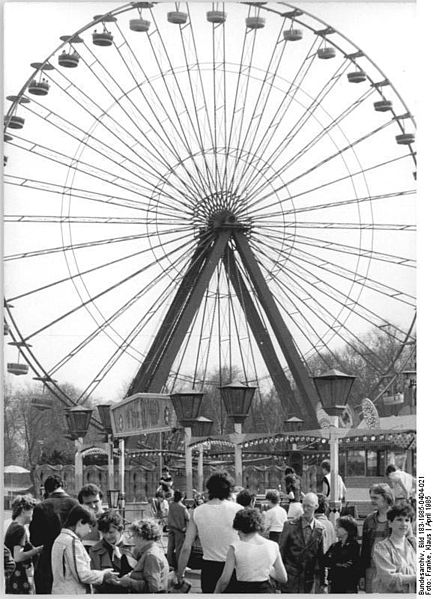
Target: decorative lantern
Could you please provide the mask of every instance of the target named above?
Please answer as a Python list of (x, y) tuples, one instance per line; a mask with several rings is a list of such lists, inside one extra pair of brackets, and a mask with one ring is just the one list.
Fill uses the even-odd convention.
[(283, 422), (283, 430), (286, 432), (294, 432), (302, 430), (303, 425), (305, 421), (295, 416), (293, 416)]
[(181, 425), (185, 427), (191, 427), (198, 416), (204, 393), (202, 392), (193, 391), (175, 393), (170, 395), (177, 418)]
[(75, 406), (75, 407), (68, 409), (65, 413), (68, 429), (70, 434), (72, 438), (77, 439), (86, 435), (90, 422), (91, 417), (93, 410), (89, 408), (84, 408), (80, 406)]
[(213, 421), (205, 417), (201, 416), (194, 420), (192, 427), (192, 432), (193, 436), (198, 437), (209, 437), (211, 434), (213, 425)]
[(227, 414), (235, 423), (243, 423), (247, 417), (256, 388), (247, 386), (239, 382), (235, 382), (219, 387)]
[(331, 369), (322, 375), (312, 377), (315, 386), (320, 399), (325, 410), (330, 416), (338, 416), (344, 411), (350, 392), (356, 376), (345, 374), (335, 369)]

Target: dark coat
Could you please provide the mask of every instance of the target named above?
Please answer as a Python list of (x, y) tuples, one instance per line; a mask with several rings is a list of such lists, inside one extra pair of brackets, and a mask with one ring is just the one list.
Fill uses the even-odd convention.
[(309, 540), (307, 544), (304, 537), (303, 528), (302, 517), (285, 522), (280, 538), (279, 545), (283, 563), (287, 572), (288, 578), (287, 582), (281, 588), (283, 593), (304, 593), (319, 592), (319, 586), (324, 585), (325, 577), (325, 573), (323, 561), (324, 556), (323, 551), (323, 530), (319, 522), (315, 520), (315, 524)]
[(343, 546), (340, 540), (334, 544), (328, 549), (324, 560), (325, 566), (329, 568), (328, 578), (330, 586), (330, 593), (357, 593), (358, 583), (360, 575), (360, 544), (354, 539), (350, 539)]
[[(121, 575), (121, 560), (112, 560), (112, 547), (103, 539), (102, 539), (93, 546), (89, 548), (89, 555), (91, 559), (90, 567), (94, 570), (102, 570), (108, 568), (112, 568)], [(117, 585), (106, 583), (101, 584), (103, 585), (93, 585), (95, 593), (119, 594), (125, 594), (125, 589)], [(118, 546), (120, 550), (121, 555), (132, 555), (131, 551), (131, 547), (126, 547), (121, 542)]]
[(47, 499), (35, 506), (32, 519), (29, 527), (31, 543), (35, 546), (44, 545), (35, 568), (34, 579), (37, 594), (51, 594), (53, 578), (51, 564), (51, 552), (54, 541), (60, 533), (63, 526), (70, 511), (75, 505), (79, 505), (77, 500), (60, 491), (54, 491)]

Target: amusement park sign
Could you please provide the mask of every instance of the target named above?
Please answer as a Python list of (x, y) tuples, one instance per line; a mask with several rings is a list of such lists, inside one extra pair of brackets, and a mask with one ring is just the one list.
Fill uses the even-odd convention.
[(169, 395), (164, 394), (144, 393), (137, 393), (125, 399), (111, 408), (111, 418), (114, 437), (120, 437), (145, 434), (151, 432), (158, 432), (167, 431), (176, 426), (176, 418), (172, 403)]

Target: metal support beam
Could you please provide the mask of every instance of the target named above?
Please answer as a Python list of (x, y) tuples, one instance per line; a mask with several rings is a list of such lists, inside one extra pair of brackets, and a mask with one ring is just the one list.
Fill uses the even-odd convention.
[(232, 233), (243, 264), (257, 293), (261, 303), (274, 332), (294, 379), (304, 401), (300, 406), (301, 414), (305, 421), (306, 425), (318, 426), (316, 411), (316, 406), (320, 402), (312, 382), (309, 377), (288, 329), (279, 311), (249, 244), (247, 238), (242, 231), (237, 230)]
[(153, 375), (171, 337), (176, 323), (188, 297), (196, 281), (201, 268), (206, 258), (209, 242), (205, 243), (202, 239), (198, 244), (176, 294), (171, 304), (148, 352), (144, 361), (138, 371), (128, 390), (127, 396), (140, 392), (147, 392), (151, 383)]
[(228, 244), (224, 258), (224, 264), (228, 275), (253, 333), (257, 344), (272, 380), (281, 403), (286, 417), (291, 413), (299, 411), (300, 412), (294, 392), (276, 354), (272, 341), (259, 313), (251, 298), (251, 296), (236, 262), (233, 251)]
[(184, 307), (173, 328), (171, 337), (168, 341), (160, 361), (155, 369), (152, 380), (148, 387), (148, 392), (160, 392), (164, 385), (171, 367), (180, 349), (181, 345), (190, 326), (194, 316), (200, 305), (201, 301), (215, 269), (222, 257), (231, 234), (231, 230), (221, 230), (207, 256), (202, 268), (198, 274), (194, 285), (189, 296), (185, 302)]

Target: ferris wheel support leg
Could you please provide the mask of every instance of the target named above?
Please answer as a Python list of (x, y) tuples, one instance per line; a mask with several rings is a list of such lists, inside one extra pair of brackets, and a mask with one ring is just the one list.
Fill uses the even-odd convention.
[(319, 398), (309, 377), (305, 366), (302, 361), (288, 329), (279, 311), (249, 244), (247, 237), (240, 231), (235, 231), (234, 236), (239, 253), (246, 270), (257, 292), (260, 301), (265, 311), (297, 386), (303, 400), (305, 400), (296, 406), (308, 426), (318, 427), (316, 412), (316, 407), (319, 403)]
[(245, 313), (246, 318), (251, 328), (260, 351), (276, 390), (284, 411), (286, 419), (290, 413), (296, 411), (297, 406), (294, 392), (286, 376), (278, 358), (268, 332), (262, 321), (261, 317), (252, 300), (244, 280), (242, 274), (237, 266), (233, 251), (228, 245), (224, 258), (224, 263), (226, 270), (228, 276), (238, 297), (241, 306)]

